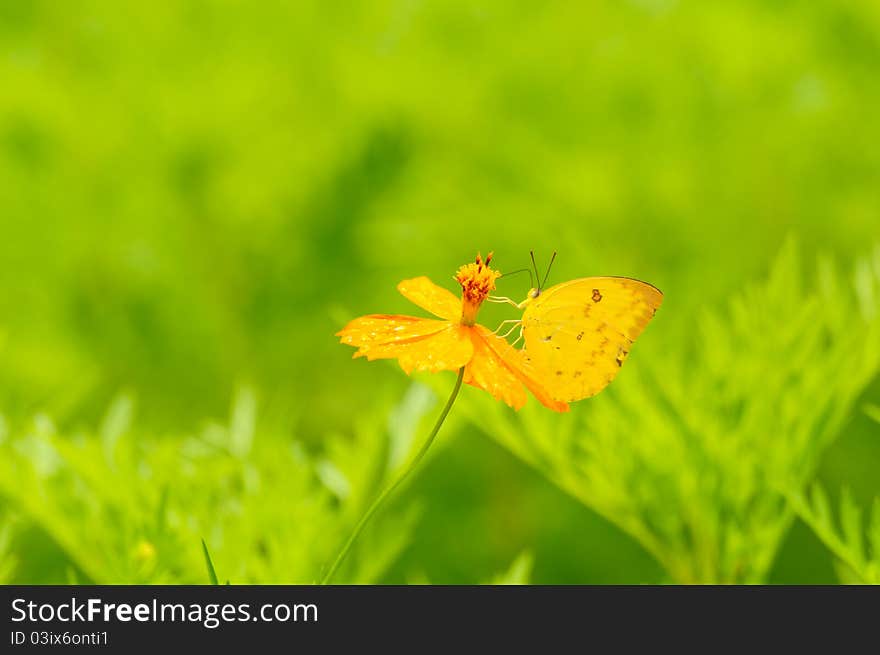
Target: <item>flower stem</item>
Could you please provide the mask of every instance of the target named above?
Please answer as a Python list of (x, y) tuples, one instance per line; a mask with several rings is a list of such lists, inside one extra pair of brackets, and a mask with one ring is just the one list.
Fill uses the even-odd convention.
[(464, 367), (459, 369), (457, 380), (450, 396), (446, 404), (427, 438), (418, 451), (394, 481), (386, 487), (372, 503), (358, 522), (331, 566), (323, 577), (320, 584), (324, 585), (328, 584), (367, 523), (383, 502), (413, 471), (429, 449), (451, 409), (461, 387), (464, 373)]

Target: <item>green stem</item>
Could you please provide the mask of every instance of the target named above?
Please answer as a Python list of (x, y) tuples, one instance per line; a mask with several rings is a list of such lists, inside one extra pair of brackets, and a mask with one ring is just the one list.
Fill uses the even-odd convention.
[(444, 408), (427, 438), (415, 455), (392, 483), (386, 487), (372, 503), (357, 524), (331, 566), (323, 577), (320, 584), (324, 585), (328, 584), (350, 550), (352, 546), (370, 519), (384, 501), (413, 471), (429, 449), (451, 409), (461, 387), (464, 373), (464, 367), (459, 369), (457, 380), (450, 396)]

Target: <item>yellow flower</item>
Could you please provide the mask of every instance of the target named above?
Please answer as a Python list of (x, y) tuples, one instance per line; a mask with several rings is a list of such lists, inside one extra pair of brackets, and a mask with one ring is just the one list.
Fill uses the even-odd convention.
[(485, 260), (478, 254), (474, 262), (460, 267), (455, 277), (462, 289), (461, 300), (424, 276), (402, 281), (397, 288), (410, 301), (437, 316), (440, 320), (401, 315), (375, 314), (355, 319), (337, 334), (343, 343), (358, 348), (353, 357), (365, 357), (369, 360), (395, 358), (407, 374), (414, 370), (434, 372), (464, 368), (464, 382), (487, 391), (494, 397), (517, 409), (525, 404), (528, 388), (543, 405), (560, 412), (568, 411), (568, 404), (553, 399), (536, 377), (523, 353), (485, 327), (476, 323), (477, 314), (482, 303), (495, 288), (495, 281), (501, 274), (489, 266), (492, 256), (491, 252)]

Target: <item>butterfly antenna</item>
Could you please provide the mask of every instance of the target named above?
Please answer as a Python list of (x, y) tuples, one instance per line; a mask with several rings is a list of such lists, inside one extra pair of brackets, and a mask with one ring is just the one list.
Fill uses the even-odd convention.
[(557, 253), (555, 250), (552, 255), (545, 275), (541, 283), (540, 288), (543, 289), (549, 276), (550, 271), (555, 259)]
[[(533, 250), (530, 250), (530, 255), (532, 263), (533, 268), (535, 273), (535, 280), (539, 279), (539, 275), (537, 266)], [(531, 270), (530, 272), (530, 281), (531, 279)], [(534, 284), (534, 282), (532, 282), (532, 287)]]
[(533, 284), (532, 275), (532, 271), (528, 268), (525, 268), (505, 273), (504, 273), (498, 277), (501, 278), (507, 277), (524, 272), (528, 272), (530, 276), (530, 284)]

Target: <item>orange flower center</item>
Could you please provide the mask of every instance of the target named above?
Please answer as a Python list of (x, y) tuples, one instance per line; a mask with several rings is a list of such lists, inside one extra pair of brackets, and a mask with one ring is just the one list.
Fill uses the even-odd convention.
[(456, 275), (456, 279), (462, 287), (462, 304), (463, 308), (461, 320), (462, 325), (471, 326), (475, 324), (478, 311), (482, 303), (495, 287), (495, 281), (502, 273), (488, 267), (492, 257), (491, 251), (484, 261), (479, 253), (474, 262), (460, 267)]

